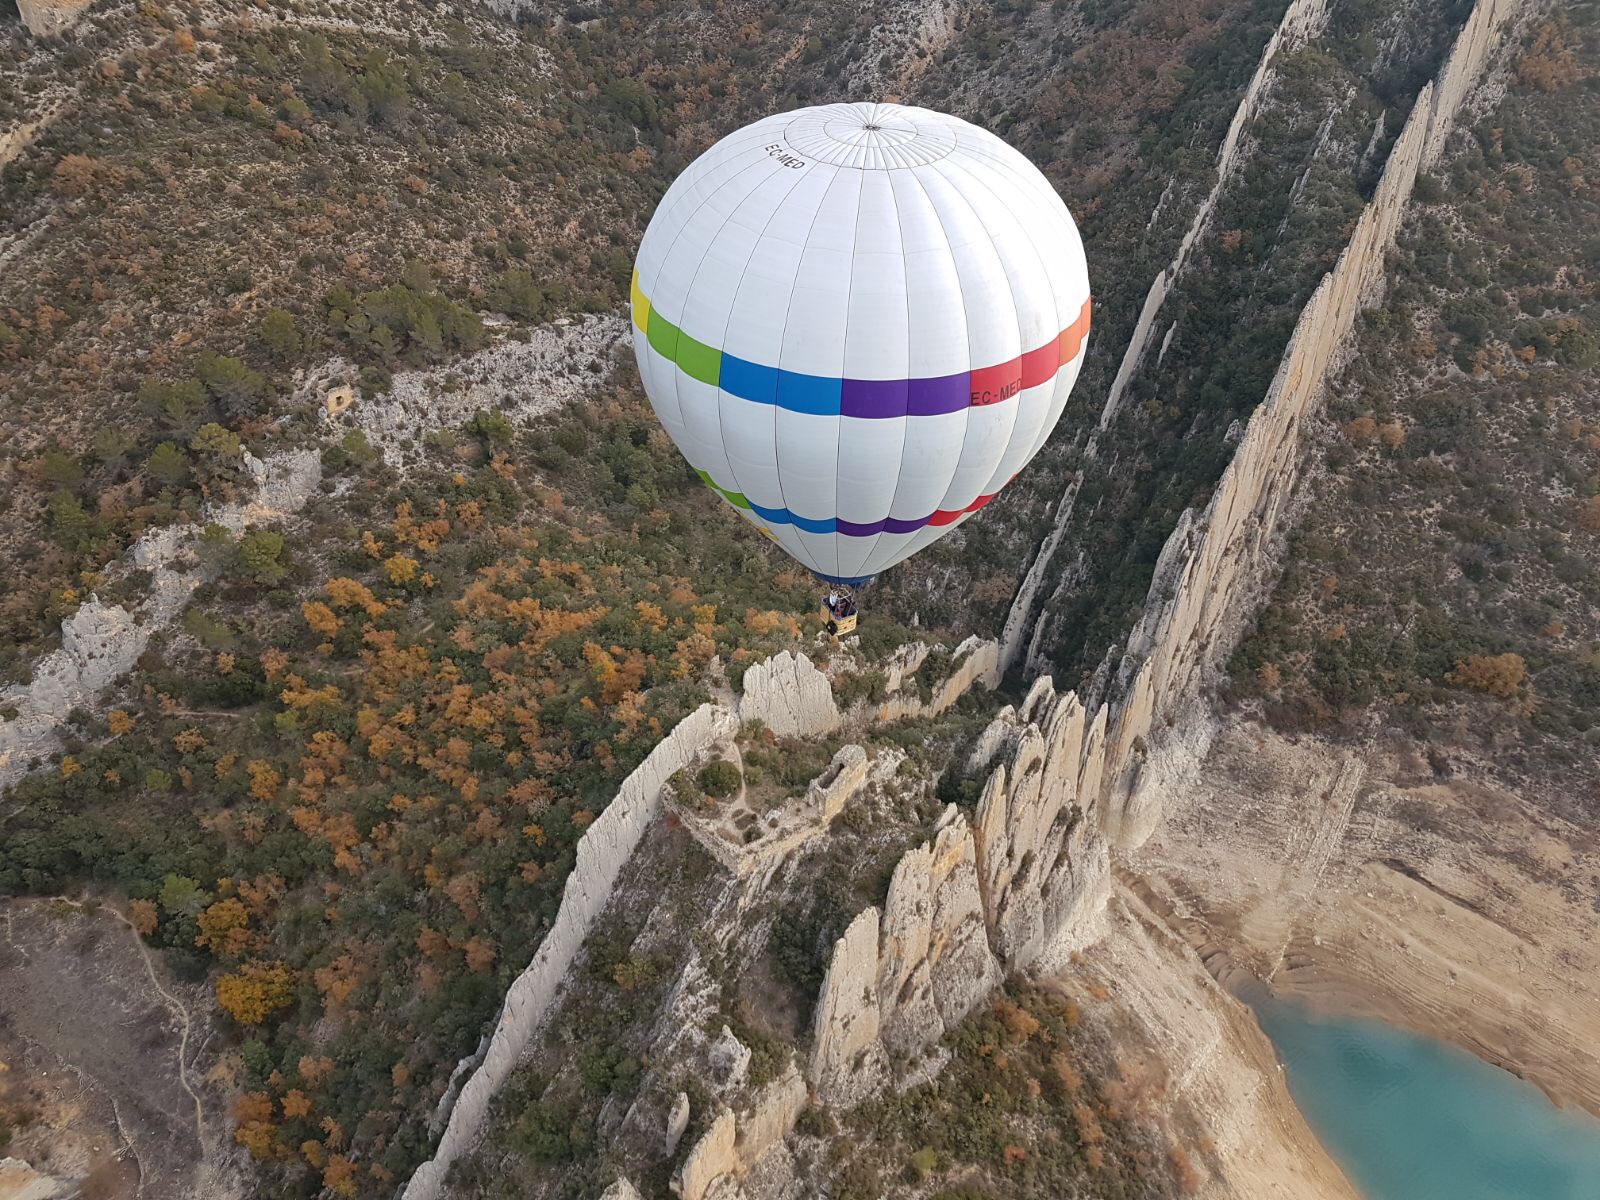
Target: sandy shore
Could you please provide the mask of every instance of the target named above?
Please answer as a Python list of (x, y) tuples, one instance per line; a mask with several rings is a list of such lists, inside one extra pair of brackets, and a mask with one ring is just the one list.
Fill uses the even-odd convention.
[(1415, 1032), (1445, 1038), (1535, 1083), (1558, 1103), (1600, 1112), (1600, 838), (1492, 782), (1492, 767), (1457, 763), (1444, 778), (1405, 746), (1347, 748), (1308, 738), (1292, 741), (1248, 722), (1225, 731), (1195, 782), (1168, 797), (1165, 824), (1144, 848), (1122, 861), (1121, 874), (1151, 912), (1226, 984), (1241, 970), (1268, 982), (1279, 995), (1335, 1011), (1379, 1018)]
[[(1079, 1002), (1084, 1021), (1106, 1032), (1117, 1047), (1122, 1078), (1140, 1081), (1139, 1090), (1159, 1107), (1174, 1139), (1204, 1176), (1197, 1194), (1212, 1200), (1355, 1200), (1356, 1193), (1313, 1135), (1292, 1100), (1272, 1048), (1249, 1011), (1213, 978), (1185, 940), (1126, 881), (1118, 880), (1109, 905), (1109, 935), (1078, 956), (1062, 981)], [(1084, 999), (1084, 988), (1102, 999)]]

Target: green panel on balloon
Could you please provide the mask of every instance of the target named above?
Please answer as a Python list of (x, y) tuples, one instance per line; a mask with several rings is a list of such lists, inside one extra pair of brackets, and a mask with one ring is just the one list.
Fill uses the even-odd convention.
[(652, 307), (649, 313), (647, 335), (648, 342), (655, 350), (670, 361), (675, 359), (680, 333), (679, 329), (669, 321), (657, 310)]
[(715, 386), (720, 382), (722, 352), (698, 341), (680, 331), (677, 344), (676, 363), (684, 373), (702, 382)]

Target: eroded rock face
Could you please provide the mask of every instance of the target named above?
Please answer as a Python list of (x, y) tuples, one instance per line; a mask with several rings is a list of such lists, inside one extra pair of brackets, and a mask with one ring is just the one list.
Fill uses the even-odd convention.
[(671, 1183), (672, 1191), (682, 1200), (702, 1200), (717, 1179), (737, 1172), (738, 1162), (735, 1151), (737, 1132), (735, 1117), (731, 1109), (722, 1108), (706, 1133), (692, 1148)]
[(0, 1160), (0, 1197), (4, 1200), (63, 1200), (78, 1193), (78, 1183), (56, 1178), (32, 1168), (27, 1162), (14, 1158), (8, 1157)]
[(808, 796), (820, 815), (820, 821), (824, 826), (840, 813), (846, 804), (866, 783), (870, 759), (861, 745), (849, 744), (836, 752), (828, 768), (808, 787)]
[(746, 670), (743, 683), (744, 693), (739, 705), (740, 720), (760, 720), (777, 736), (807, 737), (830, 732), (839, 726), (841, 717), (828, 680), (805, 656), (791, 651), (784, 651)]
[(17, 0), (18, 8), (23, 22), (35, 36), (46, 36), (62, 34), (76, 24), (83, 11), (88, 8), (92, 0)]
[(916, 695), (890, 695), (878, 708), (879, 721), (890, 721), (913, 717), (938, 715), (946, 710), (968, 691), (977, 686), (992, 688), (998, 684), (1001, 675), (999, 643), (991, 639), (983, 639), (973, 635), (957, 646), (954, 656), (955, 666), (951, 673), (934, 691), (932, 698), (926, 702)]
[(1031, 689), (1019, 713), (1005, 708), (980, 740), (984, 759), (1005, 750), (986, 783), (973, 826), (953, 804), (938, 820), (933, 840), (904, 854), (893, 873), (882, 913), (866, 909), (838, 942), (819, 998), (810, 1079), (823, 1101), (843, 1106), (854, 1104), (884, 1060), (879, 1045), (905, 1060), (917, 1056), (992, 994), (1008, 971), (1059, 962), (1096, 933), (1109, 890), (1109, 850), (1079, 801), (1085, 754), (1102, 755), (1104, 738), (1085, 744), (1085, 713), (1075, 694), (1057, 695), (1047, 679)]
[(870, 1091), (882, 1070), (872, 1052), (879, 1051), (880, 1022), (877, 989), (880, 921), (877, 907), (862, 911), (838, 940), (816, 1006), (810, 1080), (820, 1096), (832, 1103), (847, 1105)]
[(683, 1200), (742, 1196), (738, 1181), (759, 1165), (763, 1158), (789, 1135), (808, 1098), (805, 1080), (793, 1063), (782, 1076), (759, 1091), (747, 1109), (736, 1115), (732, 1109), (723, 1108), (710, 1128), (692, 1148), (671, 1184), (673, 1192)]

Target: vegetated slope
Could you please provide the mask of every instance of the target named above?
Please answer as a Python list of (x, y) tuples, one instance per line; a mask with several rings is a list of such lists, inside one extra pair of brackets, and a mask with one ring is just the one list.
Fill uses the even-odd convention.
[[(340, 6), (320, 15), (287, 5), (222, 4), (121, 9), (80, 25), (73, 44), (35, 49), (15, 34), (3, 79), (15, 92), (65, 96), (61, 115), (0, 179), (10, 238), (0, 308), (0, 396), (9, 428), (0, 499), (8, 518), (0, 552), (16, 576), (0, 616), (7, 646), (40, 646), (141, 529), (195, 516), (203, 499), (238, 486), (232, 442), (199, 433), (213, 423), (237, 433), (257, 455), (310, 436), (297, 415), (299, 373), (335, 352), (353, 358), (369, 395), (400, 365), (443, 361), (482, 342), (481, 313), (536, 323), (554, 313), (621, 306), (634, 244), (667, 181), (714, 138), (774, 108), (845, 98), (882, 12), (868, 6), (847, 23), (811, 5), (685, 12), (615, 6), (588, 18), (525, 7), (515, 27), (468, 10), (445, 22), (422, 5)], [(1281, 6), (1264, 2), (1188, 13), (1142, 8), (1084, 18), (1072, 6), (958, 15), (948, 36), (896, 73), (906, 100), (944, 106), (1001, 131), (1042, 164), (1083, 221), (1098, 293), (1087, 394), (1102, 354), (1112, 363), (1145, 280), (1170, 250), (1166, 225), (1145, 229), (1158, 198), (1173, 184), (1168, 210), (1182, 210), (1186, 180), (1202, 182), (1234, 98)], [(944, 545), (925, 571), (905, 571), (879, 600), (934, 621), (998, 615), (1038, 518), (1038, 498), (1021, 497)], [(980, 588), (948, 587), (950, 570), (988, 581)], [(8, 650), (12, 675), (34, 655)], [(1029, 71), (996, 70), (1001, 54)]]
[(1600, 746), (1600, 420), (1600, 313), (1595, 303), (1600, 203), (1586, 164), (1595, 160), (1597, 34), (1592, 5), (1539, 23), (1528, 34), (1503, 103), (1474, 129), (1474, 143), (1423, 181), (1394, 262), (1388, 302), (1366, 319), (1354, 360), (1330, 396), (1331, 444), (1273, 601), (1233, 663), (1236, 693), (1260, 699), (1268, 719), (1284, 728), (1354, 731), (1377, 721), (1396, 723), (1448, 756), (1453, 747), (1472, 752), (1569, 815), (1592, 814), (1593, 787), (1573, 787), (1574, 778), (1595, 779)]
[[(239, 1044), (238, 1140), (264, 1164), (263, 1194), (385, 1194), (425, 1151), (425, 1117), (540, 937), (582, 829), (660, 732), (705, 693), (812, 626), (808, 584), (706, 498), (652, 420), (629, 368), (596, 361), (593, 399), (530, 431), (491, 410), (431, 438), (406, 474), (386, 466), (361, 436), (324, 447), (328, 492), (288, 531), (202, 538), (198, 556), (219, 578), (201, 589), (181, 628), (160, 637), (106, 714), (76, 713), (65, 753), (13, 792), (0, 825), (0, 888), (13, 894), (96, 887), (127, 897), (129, 915), (181, 972), (210, 980)], [(514, 327), (558, 312), (620, 305), (632, 241), (674, 171), (725, 129), (780, 104), (836, 98), (848, 46), (867, 44), (871, 12), (844, 31), (825, 8), (687, 14), (618, 7), (591, 21), (442, 22), (425, 7), (147, 6), (90, 16), (77, 43), (14, 51), (19, 93), (76, 92), (44, 137), (0, 178), (10, 226), (0, 334), (8, 434), (6, 643), (23, 669), (58, 614), (104, 583), (103, 568), (142, 527), (196, 515), (201, 499), (237, 489), (242, 448), (262, 454), (324, 438), (299, 373), (338, 353), (370, 394), (398, 367), (438, 363), (437, 386), (457, 389), (448, 365), (489, 337), (480, 314), (509, 313)], [(1180, 61), (1220, 53), (1241, 10), (1223, 7), (1189, 28), (1135, 9), (1054, 49), (1030, 104), (1102, 69), (1095, 46), (1137, 46), (1142, 71), (1181, 76)], [(1127, 89), (1128, 110), (1072, 109), (1039, 123), (1033, 149), (1062, 181), (1100, 160), (1132, 171), (1132, 139), (1166, 120), (1165, 93)], [(1046, 15), (1008, 12), (955, 31), (940, 82), (988, 75), (1010, 36), (1046, 45)], [(1156, 188), (1082, 197), (1111, 229), (1141, 231)], [(1219, 131), (1242, 56), (1182, 91)], [(881, 657), (904, 633), (869, 614), (862, 648)], [(980, 542), (942, 561), (947, 572), (985, 563)], [(964, 625), (972, 588), (956, 588), (944, 619)], [(1063, 153), (1089, 119), (1102, 128), (1075, 158)], [(869, 671), (848, 685), (868, 694), (882, 682)]]
[[(788, 853), (742, 873), (728, 869), (743, 808), (755, 806), (754, 836), (774, 812), (792, 814), (840, 738), (780, 739), (748, 723), (733, 746), (716, 747), (710, 762), (673, 778), (671, 808), (640, 846), (551, 1015), (493, 1105), (483, 1136), (451, 1173), (449, 1195), (485, 1199), (510, 1192), (551, 1197), (593, 1197), (620, 1176), (650, 1195), (662, 1195), (726, 1104), (748, 1115), (814, 1059), (815, 1003), (838, 937), (867, 906), (884, 906), (894, 871), (906, 850), (932, 840), (949, 801), (971, 813), (975, 795), (963, 769), (993, 700), (975, 693), (941, 716), (849, 731), (860, 740), (865, 777), (830, 823), (812, 825)], [(871, 1200), (888, 1195), (926, 1195), (957, 1184), (972, 1196), (1165, 1196), (1188, 1179), (1187, 1159), (1163, 1118), (1162, 1089), (1122, 1069), (1116, 1046), (1078, 1026), (1079, 1008), (1067, 991), (1018, 985), (959, 1022), (920, 1066), (910, 1050), (895, 1069), (912, 1073), (905, 1086), (848, 1111), (800, 1090), (788, 1114), (740, 1117), (748, 1196), (825, 1195)], [(736, 801), (712, 774), (720, 770), (743, 792)], [(1104, 989), (1088, 984), (1077, 999), (1106, 999)], [(731, 1166), (725, 1161), (701, 1173), (701, 1183)], [(671, 1124), (676, 1109), (689, 1124)]]

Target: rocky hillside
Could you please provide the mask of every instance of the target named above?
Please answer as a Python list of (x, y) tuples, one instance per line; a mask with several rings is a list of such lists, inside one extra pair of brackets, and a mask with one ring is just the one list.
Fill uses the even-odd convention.
[[(0, 400), (14, 416), (0, 498), (7, 507), (8, 600), (0, 888), (16, 896), (104, 896), (176, 975), (215, 1000), (213, 1053), (242, 1194), (335, 1196), (550, 1195), (798, 1196), (823, 1178), (835, 1195), (1345, 1195), (1285, 1098), (1264, 1043), (1189, 950), (1181, 887), (1117, 870), (1170, 810), (1186, 820), (1214, 727), (1209, 687), (1272, 581), (1325, 386), (1353, 345), (1437, 319), (1422, 389), (1551, 364), (1580, 388), (1587, 243), (1479, 313), (1465, 236), (1427, 298), (1402, 268), (1384, 308), (1390, 248), (1418, 259), (1521, 187), (1538, 230), (1558, 223), (1556, 183), (1582, 204), (1583, 150), (1550, 133), (1555, 111), (1470, 135), (1514, 56), (1513, 106), (1575, 86), (1585, 36), (1503, 0), (1458, 5), (951, 5), (666, 7), (221, 4), (92, 9), (64, 40), (4, 25), (5, 168)], [(666, 180), (717, 135), (760, 111), (867, 91), (948, 108), (995, 128), (1044, 165), (1082, 221), (1098, 295), (1090, 361), (1057, 441), (1005, 499), (874, 592), (859, 638), (839, 649), (820, 639), (808, 584), (699, 494), (643, 402), (617, 316), (632, 246)], [(1243, 650), (1233, 696), (1256, 687), (1276, 720), (1328, 705), (1319, 604), (1292, 567), (1270, 612), (1294, 611), (1299, 643)], [(1459, 443), (1464, 454), (1533, 427), (1564, 430), (1527, 538), (1579, 501), (1583, 413), (1562, 401)], [(1414, 434), (1344, 374), (1331, 402), (1370, 490)], [(1566, 609), (1587, 598), (1565, 540), (1527, 572)], [(1583, 681), (1551, 658), (1538, 690), (1574, 729)], [(1495, 349), (1499, 318), (1532, 321), (1522, 368)], [(1439, 687), (1500, 678), (1470, 650)], [(1510, 134), (1527, 170), (1482, 175)]]

